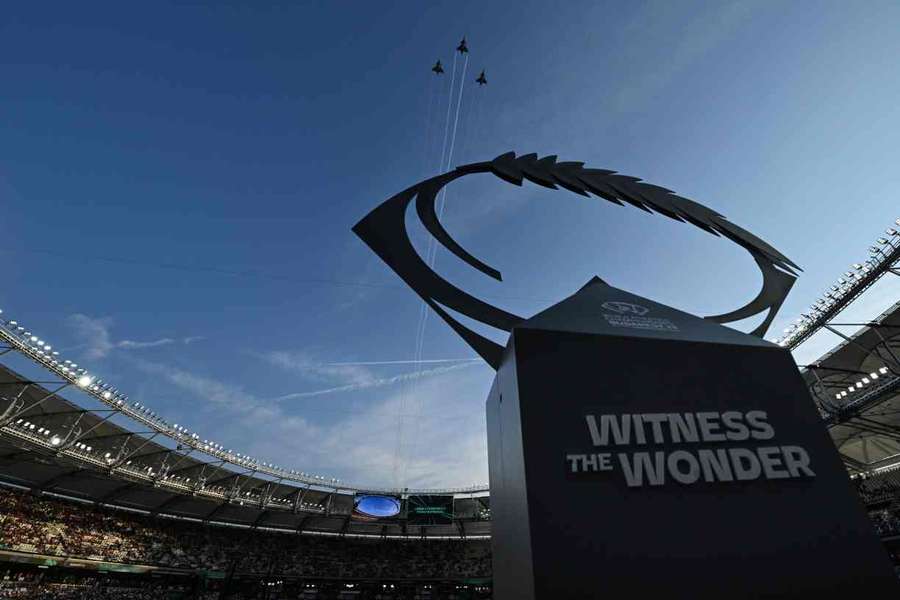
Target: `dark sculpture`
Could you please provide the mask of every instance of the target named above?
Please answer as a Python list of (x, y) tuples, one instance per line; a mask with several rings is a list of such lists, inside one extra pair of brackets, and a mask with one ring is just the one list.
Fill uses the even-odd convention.
[(417, 214), (428, 231), (448, 250), (474, 268), (497, 280), (501, 280), (500, 272), (474, 257), (451, 238), (436, 216), (435, 205), (439, 191), (449, 183), (463, 176), (479, 173), (491, 173), (508, 182), (521, 186), (523, 178), (552, 190), (561, 187), (583, 196), (595, 195), (622, 206), (627, 203), (648, 212), (656, 212), (676, 220), (689, 223), (709, 233), (729, 239), (746, 249), (754, 258), (763, 276), (763, 285), (758, 295), (744, 306), (728, 313), (705, 317), (717, 323), (735, 322), (768, 310), (765, 320), (751, 333), (760, 337), (764, 335), (795, 281), (798, 266), (765, 242), (706, 207), (664, 188), (609, 170), (584, 168), (582, 162), (557, 162), (557, 156), (540, 158), (535, 153), (517, 157), (512, 151), (490, 161), (468, 164), (421, 182), (386, 200), (353, 227), (353, 231), (386, 263), (488, 363), (495, 369), (499, 368), (503, 347), (466, 327), (450, 315), (443, 307), (449, 308), (485, 324), (510, 332), (523, 318), (488, 304), (455, 287), (433, 271), (414, 249), (405, 227), (405, 216), (408, 205), (415, 197)]

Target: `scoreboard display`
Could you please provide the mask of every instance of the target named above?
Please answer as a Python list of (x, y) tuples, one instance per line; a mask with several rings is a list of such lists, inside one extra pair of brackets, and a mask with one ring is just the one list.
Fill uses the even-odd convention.
[(354, 500), (354, 505), (352, 516), (354, 520), (365, 521), (374, 521), (395, 518), (399, 515), (401, 507), (400, 499), (392, 496), (379, 495), (375, 494), (357, 494)]
[(406, 502), (406, 510), (408, 522), (412, 524), (429, 525), (448, 524), (452, 523), (454, 512), (454, 497), (450, 495), (410, 495)]

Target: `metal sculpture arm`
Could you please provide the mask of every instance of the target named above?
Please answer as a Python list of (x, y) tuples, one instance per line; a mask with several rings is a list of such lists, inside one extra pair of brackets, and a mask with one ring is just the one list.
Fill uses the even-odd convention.
[(744, 306), (731, 312), (706, 318), (719, 323), (733, 322), (767, 311), (765, 319), (751, 334), (763, 337), (796, 279), (795, 272), (799, 267), (765, 242), (706, 207), (664, 188), (608, 170), (584, 168), (581, 162), (557, 162), (555, 155), (539, 159), (535, 153), (517, 157), (510, 151), (489, 162), (472, 163), (421, 182), (386, 200), (353, 227), (353, 231), (380, 257), (487, 362), (495, 369), (499, 367), (503, 347), (463, 325), (444, 309), (450, 309), (498, 329), (509, 331), (523, 318), (486, 303), (452, 285), (432, 270), (416, 252), (406, 231), (405, 216), (409, 205), (415, 197), (417, 214), (427, 230), (446, 249), (475, 269), (497, 280), (501, 280), (500, 272), (473, 256), (454, 240), (439, 221), (435, 208), (438, 194), (444, 186), (463, 176), (479, 173), (491, 173), (508, 182), (521, 186), (524, 179), (555, 190), (561, 187), (583, 196), (595, 195), (622, 206), (629, 204), (648, 212), (656, 212), (678, 221), (692, 224), (711, 234), (724, 237), (743, 247), (753, 256), (763, 276), (762, 289), (756, 297)]

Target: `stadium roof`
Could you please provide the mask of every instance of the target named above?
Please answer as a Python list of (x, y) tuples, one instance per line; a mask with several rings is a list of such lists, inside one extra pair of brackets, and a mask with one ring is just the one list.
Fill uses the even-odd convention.
[[(126, 417), (146, 430), (147, 434), (158, 441), (167, 440), (187, 454), (194, 452), (214, 459), (221, 466), (228, 465), (239, 470), (245, 470), (284, 482), (293, 482), (302, 486), (310, 486), (340, 490), (370, 490), (368, 486), (351, 485), (336, 478), (313, 474), (276, 465), (230, 449), (183, 426), (168, 422), (147, 406), (131, 400), (126, 394), (85, 367), (65, 358), (46, 341), (17, 321), (3, 315), (0, 321), (0, 355), (15, 351), (57, 378), (55, 393), (69, 387), (79, 390), (106, 408), (94, 412)], [(404, 493), (437, 494), (478, 493), (487, 492), (487, 483), (464, 487), (428, 489), (391, 488), (379, 487), (380, 492), (396, 495)]]
[(323, 485), (298, 485), (263, 475), (252, 469), (238, 470), (220, 460), (204, 460), (204, 454), (178, 444), (154, 431), (132, 431), (113, 422), (114, 410), (87, 410), (53, 393), (53, 387), (29, 381), (5, 366), (0, 366), (0, 455), (0, 481), (83, 500), (166, 515), (233, 524), (308, 532), (403, 536), (488, 536), (491, 526), (485, 518), (489, 500), (482, 494), (459, 495), (455, 501), (457, 518), (450, 524), (416, 525), (404, 520), (365, 522), (352, 518), (355, 490), (342, 490)]
[(805, 368), (804, 377), (821, 409), (830, 429), (831, 435), (848, 465), (853, 469), (869, 470), (900, 461), (900, 301), (871, 322), (864, 324), (853, 335), (844, 335), (835, 328), (836, 323), (828, 326), (831, 331), (845, 338), (839, 345)]

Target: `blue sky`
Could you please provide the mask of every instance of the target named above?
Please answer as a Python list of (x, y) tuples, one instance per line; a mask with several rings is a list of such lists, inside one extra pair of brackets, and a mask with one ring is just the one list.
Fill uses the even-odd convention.
[[(371, 485), (463, 485), (487, 480), (483, 404), (493, 372), (476, 362), (378, 365), (334, 364), (414, 359), (419, 301), (350, 231), (351, 226), (382, 200), (438, 169), (453, 50), (463, 34), (471, 47), (452, 164), (488, 159), (508, 150), (551, 154), (640, 177), (702, 202), (769, 241), (805, 269), (772, 331), (778, 333), (851, 263), (865, 258), (866, 247), (896, 218), (900, 137), (899, 5), (872, 1), (862, 10), (843, 2), (421, 3), (148, 4), (35, 2), (5, 10), (0, 23), (0, 197), (5, 231), (0, 248), (6, 275), (0, 307), (171, 421), (183, 423), (236, 450), (289, 466)], [(445, 224), (464, 246), (503, 271), (505, 282), (497, 285), (439, 251), (435, 268), (451, 280), (519, 313), (530, 314), (574, 291), (595, 273), (617, 286), (702, 315), (733, 309), (754, 294), (759, 283), (752, 261), (731, 244), (661, 217), (568, 194), (481, 178), (449, 189)], [(427, 321), (421, 358), (437, 361), (473, 357), (473, 353), (433, 316)], [(898, 297), (896, 283), (884, 282), (856, 310), (876, 314)], [(835, 343), (821, 335), (797, 353), (802, 364)], [(448, 70), (439, 88), (429, 69), (439, 57)], [(471, 85), (482, 68), (491, 83), (480, 90)]]

